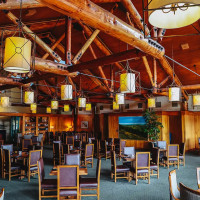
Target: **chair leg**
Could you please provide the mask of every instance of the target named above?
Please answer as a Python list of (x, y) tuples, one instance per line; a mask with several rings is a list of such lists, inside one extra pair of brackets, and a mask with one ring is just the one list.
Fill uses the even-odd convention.
[(179, 161), (178, 159), (177, 164), (178, 170), (179, 168)]
[(28, 175), (27, 173), (28, 177), (28, 182), (30, 182), (30, 171), (28, 169)]
[(136, 171), (135, 178), (135, 183), (137, 186), (137, 173)]
[(99, 192), (99, 187), (98, 185), (97, 192), (97, 200), (99, 200), (100, 195)]
[(148, 178), (148, 184), (150, 184), (150, 171), (149, 169)]
[(158, 166), (157, 173), (157, 179), (159, 179), (159, 168)]
[(9, 170), (9, 181), (11, 181), (11, 172)]
[(116, 182), (116, 172), (114, 175), (115, 179), (115, 184)]

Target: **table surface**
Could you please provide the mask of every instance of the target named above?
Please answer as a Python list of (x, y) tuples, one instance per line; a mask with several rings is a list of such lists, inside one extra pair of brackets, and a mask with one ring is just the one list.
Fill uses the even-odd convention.
[[(79, 175), (88, 175), (88, 172), (87, 168), (79, 168)], [(53, 168), (49, 174), (51, 176), (55, 176), (56, 175), (57, 177), (57, 168), (55, 168), (57, 167)]]

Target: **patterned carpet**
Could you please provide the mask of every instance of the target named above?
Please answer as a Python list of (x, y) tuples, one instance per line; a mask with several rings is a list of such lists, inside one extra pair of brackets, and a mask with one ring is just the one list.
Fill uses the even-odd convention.
[[(168, 169), (160, 166), (160, 178), (158, 179), (155, 177), (151, 177), (151, 182), (149, 185), (146, 180), (139, 180), (137, 187), (133, 179), (130, 183), (125, 179), (118, 179), (116, 183), (110, 178), (110, 160), (105, 161), (102, 157), (101, 179), (100, 186), (100, 199), (103, 200), (169, 200), (168, 172), (175, 168), (171, 167), (168, 171)], [(6, 179), (0, 179), (0, 187), (5, 187), (5, 200), (38, 200), (38, 180), (36, 175), (35, 177), (31, 178), (31, 182), (28, 184), (27, 178), (20, 180), (14, 176), (10, 182)], [(194, 189), (197, 189), (196, 172), (196, 167), (200, 166), (200, 154), (194, 152), (186, 155), (186, 167), (180, 166), (180, 170), (177, 170), (177, 176), (178, 182), (184, 183), (185, 185)], [(46, 178), (53, 178), (48, 175), (52, 167), (52, 161), (51, 163), (52, 153), (52, 148), (48, 146), (49, 147), (45, 147), (43, 155), (45, 163), (45, 170)], [(94, 168), (88, 167), (89, 176), (95, 175), (96, 159), (95, 160)], [(88, 199), (91, 200), (96, 199), (96, 197), (82, 197), (82, 200)], [(116, 161), (119, 163), (121, 161)]]

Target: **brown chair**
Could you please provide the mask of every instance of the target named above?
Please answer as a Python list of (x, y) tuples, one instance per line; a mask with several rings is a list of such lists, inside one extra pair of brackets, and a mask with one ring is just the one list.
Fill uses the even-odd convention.
[(38, 160), (42, 158), (42, 150), (32, 150), (34, 151), (29, 151), (29, 158), (27, 170), (28, 182), (30, 182), (30, 176), (32, 176), (36, 174), (38, 174), (38, 168), (37, 164)]
[(45, 195), (45, 191), (46, 192), (56, 191), (57, 193), (57, 179), (45, 179), (44, 165), (43, 158), (40, 158), (37, 164), (38, 168), (38, 173), (39, 189), (39, 200), (41, 200), (43, 198), (56, 198), (57, 196), (57, 194), (52, 195), (52, 194)]
[(53, 160), (54, 166), (59, 165), (61, 165), (61, 141), (53, 141)]
[(197, 170), (197, 181), (198, 189), (200, 189), (200, 167), (198, 167)]
[(119, 138), (114, 138), (114, 142), (115, 150), (116, 155), (121, 159), (121, 151), (122, 153), (121, 148), (121, 139)]
[(116, 158), (115, 151), (111, 151), (111, 177), (113, 180), (113, 175), (116, 183), (116, 179), (122, 178), (126, 178), (130, 183), (130, 168), (125, 165), (116, 165)]
[(176, 172), (176, 170), (173, 170), (169, 172), (169, 182), (170, 196), (170, 200), (180, 200), (180, 190), (177, 183)]
[(183, 164), (184, 167), (185, 165), (185, 143), (181, 143), (180, 145), (179, 152), (179, 164)]
[(71, 197), (68, 199), (75, 199), (79, 200), (79, 166), (77, 165), (61, 165), (57, 167), (57, 199), (60, 200), (67, 197)]
[(133, 168), (133, 173), (135, 174), (136, 186), (137, 184), (138, 178), (141, 178), (148, 179), (148, 184), (150, 184), (150, 152), (138, 152), (136, 153), (136, 157), (135, 166)]
[(94, 144), (86, 144), (85, 151), (86, 152), (82, 155), (81, 159), (83, 163), (83, 166), (87, 166), (87, 164), (91, 164), (93, 168), (93, 160), (94, 148)]
[(31, 148), (29, 147), (32, 146), (32, 139), (23, 139), (22, 142), (22, 151), (27, 151)]
[(64, 144), (63, 143), (61, 149), (62, 147), (61, 158), (62, 163), (64, 163), (64, 155), (66, 154), (70, 154), (70, 145)]
[(4, 200), (4, 188), (2, 188), (0, 194), (0, 200)]
[(96, 156), (96, 158), (99, 158), (100, 144), (99, 140), (92, 140), (92, 144), (94, 144), (94, 156)]
[[(151, 158), (152, 158), (151, 162), (150, 163), (151, 176), (152, 176), (156, 175), (159, 180), (159, 155), (160, 153), (158, 148), (152, 148), (151, 152), (152, 154)], [(155, 172), (157, 173), (154, 173)]]
[(180, 200), (200, 200), (200, 191), (191, 189), (191, 188), (185, 186), (184, 184), (180, 183)]
[(100, 144), (100, 153), (99, 154), (100, 158), (103, 157), (105, 157), (106, 161), (108, 157), (109, 159), (111, 156), (111, 151), (109, 151), (107, 150), (107, 146), (106, 141), (101, 141)]
[(74, 147), (74, 136), (66, 136), (66, 144), (68, 144)]
[[(96, 170), (96, 176), (95, 178), (89, 177), (80, 177), (80, 200), (82, 196), (97, 196), (97, 199), (99, 200), (100, 193), (99, 189), (100, 191), (100, 177), (101, 165), (101, 161), (102, 160), (98, 159)], [(96, 193), (94, 194), (82, 194), (83, 189), (84, 190), (96, 190)]]
[(9, 182), (11, 179), (11, 177), (18, 176), (20, 176), (20, 178), (22, 174), (21, 172), (22, 166), (20, 164), (16, 163), (11, 163), (10, 152), (10, 150), (4, 149), (3, 152), (3, 177), (4, 179), (7, 173), (9, 177)]
[(179, 145), (175, 144), (170, 144), (169, 146), (168, 144), (167, 157), (164, 157), (165, 163), (169, 169), (169, 165), (177, 165), (178, 170), (179, 168)]
[(64, 165), (78, 165), (79, 167), (80, 163), (80, 154), (65, 154), (64, 157)]
[(10, 151), (10, 154), (14, 153), (13, 152), (13, 144), (5, 144), (1, 146), (2, 151), (3, 150), (6, 149)]

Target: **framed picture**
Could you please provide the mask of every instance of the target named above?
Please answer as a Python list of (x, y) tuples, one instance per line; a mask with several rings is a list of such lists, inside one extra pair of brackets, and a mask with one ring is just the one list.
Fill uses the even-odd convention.
[(83, 128), (87, 129), (88, 127), (88, 121), (81, 121), (81, 128)]

